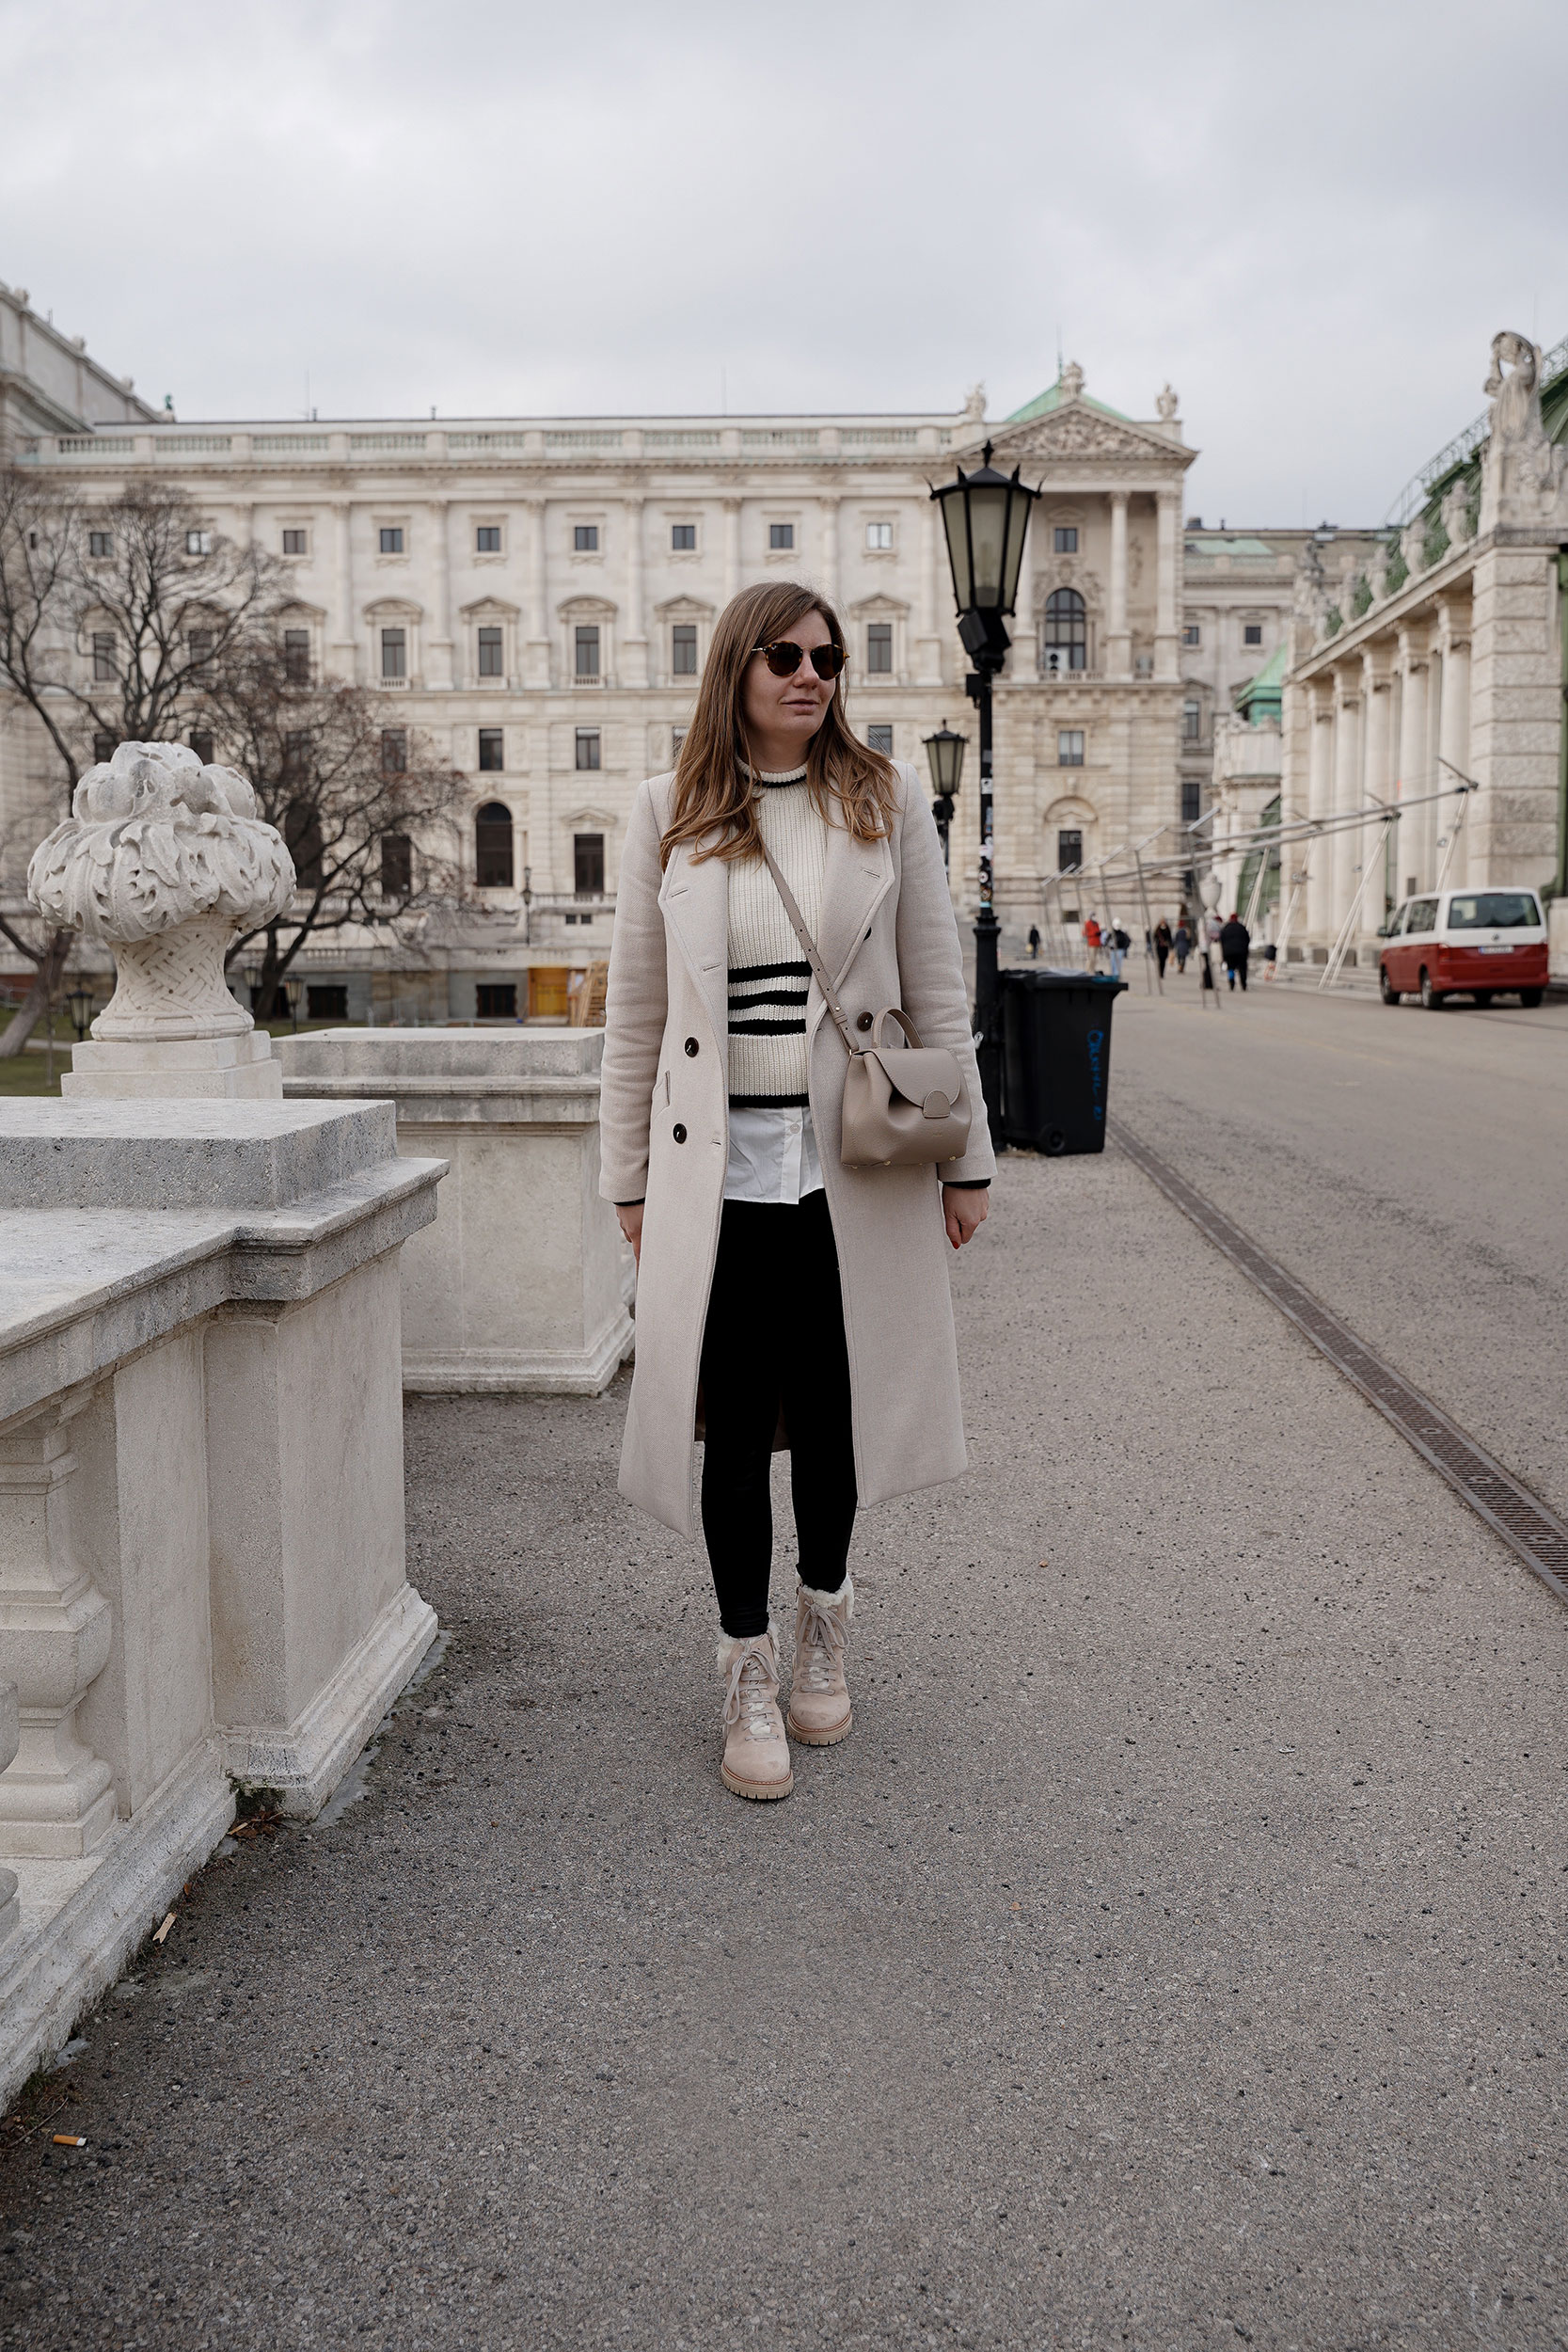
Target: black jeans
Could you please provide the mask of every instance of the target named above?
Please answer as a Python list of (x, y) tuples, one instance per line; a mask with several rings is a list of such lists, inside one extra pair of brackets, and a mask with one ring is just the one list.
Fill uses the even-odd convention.
[(724, 1632), (743, 1639), (766, 1631), (772, 1547), (769, 1481), (772, 1441), (782, 1404), (790, 1441), (791, 1485), (802, 1582), (831, 1592), (843, 1584), (857, 1501), (851, 1427), (851, 1397), (838, 1264), (826, 1194), (818, 1190), (795, 1206), (725, 1201), (701, 1359), (705, 1423), (701, 1514)]

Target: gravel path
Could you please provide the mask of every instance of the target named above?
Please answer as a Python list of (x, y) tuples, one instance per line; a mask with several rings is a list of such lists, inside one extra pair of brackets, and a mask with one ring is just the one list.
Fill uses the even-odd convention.
[[(445, 1656), (388, 1725), (355, 1802), (331, 1821), (249, 1841), (195, 1881), (173, 1931), (86, 2024), (84, 2048), (6, 2127), (0, 2341), (94, 2346), (1551, 2346), (1568, 2340), (1562, 2232), (1568, 1631), (1561, 1610), (1124, 1160), (1102, 1160), (1006, 1162), (991, 1225), (956, 1267), (974, 1475), (867, 1518), (857, 1551), (856, 1735), (838, 1749), (800, 1753), (789, 1803), (750, 1808), (721, 1791), (706, 1576), (695, 1550), (629, 1515), (613, 1489), (625, 1384), (601, 1402), (425, 1401), (408, 1411), (412, 1571), (451, 1634)], [(87, 2135), (81, 2154), (46, 2144), (59, 2127)]]

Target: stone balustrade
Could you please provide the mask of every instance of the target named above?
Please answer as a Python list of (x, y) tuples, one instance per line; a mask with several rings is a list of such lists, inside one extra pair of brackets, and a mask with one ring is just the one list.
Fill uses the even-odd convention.
[(420, 1392), (525, 1391), (599, 1394), (631, 1350), (630, 1260), (610, 1206), (599, 1196), (598, 1118), (603, 1030), (344, 1029), (312, 1033), (279, 1041), (284, 1094), (289, 1100), (392, 1098), (401, 1151), (439, 1156), (449, 1167), (436, 1223), (412, 1240), (403, 1260), (404, 1385)]

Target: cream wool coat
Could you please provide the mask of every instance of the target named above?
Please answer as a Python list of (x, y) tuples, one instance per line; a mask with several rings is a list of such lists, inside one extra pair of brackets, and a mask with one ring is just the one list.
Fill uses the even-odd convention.
[[(840, 1265), (851, 1386), (856, 1479), (861, 1504), (871, 1504), (955, 1477), (967, 1469), (939, 1181), (990, 1178), (993, 1170), (956, 927), (936, 830), (913, 769), (898, 767), (899, 799), (890, 839), (863, 845), (835, 824), (829, 831), (817, 945), (849, 1020), (901, 1004), (927, 1044), (950, 1047), (964, 1072), (972, 1112), (970, 1149), (963, 1160), (937, 1168), (848, 1170), (840, 1164), (840, 1121), (847, 1052), (813, 979), (806, 1012), (811, 1108)], [(701, 1350), (717, 1247), (728, 1152), (728, 865), (677, 849), (661, 875), (658, 844), (670, 816), (673, 775), (647, 780), (636, 794), (620, 868), (601, 1083), (601, 1193), (613, 1202), (645, 1200), (636, 1311), (636, 1363), (619, 1480), (622, 1492), (663, 1523), (688, 1535), (695, 1532), (693, 1429)]]

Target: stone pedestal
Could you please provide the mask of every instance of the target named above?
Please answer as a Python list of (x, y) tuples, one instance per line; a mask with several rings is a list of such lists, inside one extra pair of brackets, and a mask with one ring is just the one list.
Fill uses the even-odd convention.
[(421, 1392), (545, 1391), (599, 1394), (631, 1351), (633, 1333), (627, 1300), (631, 1262), (610, 1208), (598, 1196), (599, 1071), (603, 1031), (326, 1030), (279, 1041), (285, 1097), (392, 1098), (401, 1152), (437, 1155), (449, 1163), (436, 1220), (403, 1253), (404, 1388)]

